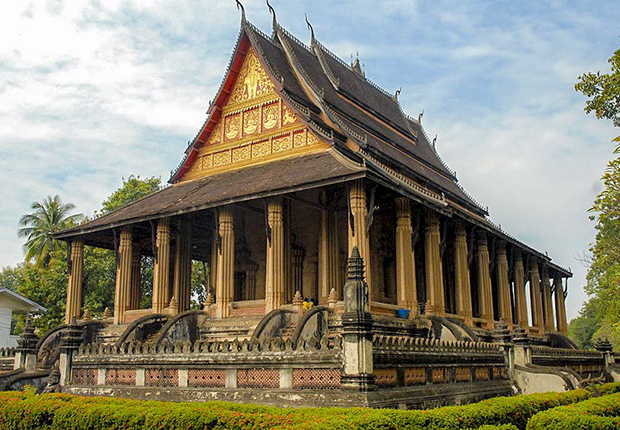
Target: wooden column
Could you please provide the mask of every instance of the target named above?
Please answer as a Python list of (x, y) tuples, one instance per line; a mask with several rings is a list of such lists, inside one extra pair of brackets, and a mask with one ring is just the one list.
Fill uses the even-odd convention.
[(544, 333), (544, 327), (542, 303), (542, 295), (540, 285), (540, 278), (537, 257), (530, 257), (530, 301), (532, 309), (532, 326), (538, 328), (539, 334)]
[(425, 311), (426, 315), (436, 315), (441, 316), (445, 314), (445, 306), (443, 277), (440, 250), (440, 233), (439, 220), (437, 214), (429, 208), (426, 212), (425, 239), (425, 255), (426, 295), (427, 301)]
[(130, 305), (129, 309), (140, 309), (141, 291), (141, 262), (142, 254), (141, 256), (140, 246), (134, 243), (133, 248), (132, 257), (131, 282), (130, 301)]
[(396, 273), (397, 295), (397, 302), (400, 307), (411, 310), (411, 316), (415, 316), (417, 309), (417, 289), (415, 275), (415, 265), (414, 252), (412, 244), (412, 238), (413, 230), (411, 222), (411, 208), (409, 199), (403, 197), (395, 198), (396, 208), (396, 235), (395, 239), (396, 251)]
[(230, 206), (226, 206), (219, 209), (219, 241), (217, 262), (216, 303), (216, 318), (227, 318), (230, 314), (230, 305), (234, 297), (234, 250), (235, 246), (234, 229), (233, 208)]
[(550, 284), (549, 273), (547, 267), (545, 266), (542, 271), (542, 284), (541, 288), (542, 292), (544, 323), (545, 330), (551, 331), (555, 331), (555, 326), (553, 313), (551, 288)]
[(497, 278), (499, 306), (499, 318), (503, 319), (508, 326), (509, 329), (512, 329), (513, 325), (511, 297), (508, 264), (506, 252), (506, 244), (503, 240), (498, 242), (497, 257)]
[(266, 269), (265, 298), (265, 312), (267, 313), (275, 309), (279, 309), (284, 303), (285, 274), (284, 259), (284, 232), (282, 202), (283, 200), (281, 196), (270, 198), (268, 205), (268, 218), (270, 237), (267, 238)]
[(456, 234), (455, 241), (455, 268), (456, 300), (457, 314), (463, 318), (466, 324), (473, 325), (473, 321), (470, 273), (469, 274), (468, 254), (467, 235), (463, 221), (457, 220), (455, 227)]
[(517, 321), (524, 329), (527, 329), (528, 325), (527, 305), (526, 300), (524, 267), (523, 262), (522, 255), (520, 250), (514, 250), (514, 277), (515, 299), (515, 305)]
[(169, 295), (170, 273), (170, 237), (169, 218), (165, 217), (160, 219), (157, 226), (156, 243), (156, 253), (153, 276), (153, 286), (152, 305), (153, 313), (160, 313), (168, 306), (170, 299)]
[(557, 330), (562, 333), (568, 334), (567, 320), (566, 316), (565, 301), (565, 294), (563, 286), (562, 279), (557, 273), (554, 280), (555, 286), (555, 302), (556, 308)]
[(120, 236), (120, 243), (118, 249), (115, 295), (114, 300), (114, 324), (120, 324), (124, 323), (124, 312), (130, 308), (130, 294), (132, 282), (133, 247), (132, 242), (132, 231), (131, 227), (123, 227)]
[(352, 182), (349, 191), (350, 208), (351, 212), (348, 216), (348, 236), (349, 240), (348, 255), (351, 255), (354, 247), (358, 247), (360, 255), (364, 262), (365, 270), (365, 277), (368, 289), (369, 302), (373, 300), (374, 296), (371, 271), (371, 260), (369, 238), (367, 230), (367, 214), (368, 214), (366, 193), (363, 180), (360, 179)]
[(175, 259), (173, 291), (173, 295), (176, 299), (178, 304), (178, 313), (189, 310), (190, 305), (191, 287), (191, 254), (192, 250), (191, 245), (191, 227), (188, 221), (184, 220), (178, 224), (178, 235), (175, 250)]
[(70, 246), (69, 267), (70, 267), (67, 288), (66, 307), (65, 324), (70, 324), (73, 317), (80, 318), (82, 297), (83, 276), (84, 258), (84, 242), (82, 238), (76, 238), (66, 246)]
[(478, 295), (480, 314), (480, 318), (486, 320), (485, 326), (489, 329), (493, 329), (493, 304), (490, 273), (490, 264), (487, 241), (487, 237), (485, 232), (480, 232), (478, 239), (477, 259), (478, 267)]

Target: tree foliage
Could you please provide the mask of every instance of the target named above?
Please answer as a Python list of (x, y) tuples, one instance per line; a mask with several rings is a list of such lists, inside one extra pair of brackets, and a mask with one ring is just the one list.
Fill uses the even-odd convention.
[[(583, 308), (579, 317), (571, 321), (569, 330), (577, 342), (584, 347), (592, 347), (595, 340), (602, 337), (610, 339), (615, 348), (620, 349), (620, 331), (618, 326), (620, 319), (620, 157), (609, 162), (602, 178), (604, 189), (596, 198), (590, 210), (590, 219), (595, 222), (596, 235), (594, 243), (590, 246), (591, 262), (586, 279), (587, 283), (585, 290), (590, 298)], [(620, 127), (620, 48), (609, 60), (612, 72), (608, 74), (595, 73), (586, 73), (580, 76), (575, 88), (589, 98), (585, 107), (586, 113), (595, 112), (597, 118), (611, 119), (615, 127)], [(620, 136), (614, 139), (618, 144), (614, 153), (620, 153)]]
[(138, 176), (131, 175), (127, 178), (122, 178), (123, 182), (122, 186), (110, 195), (107, 199), (102, 202), (101, 214), (105, 214), (121, 208), (145, 197), (159, 190), (161, 186), (161, 179), (156, 177), (151, 177), (143, 179)]
[(25, 215), (20, 219), (19, 223), (22, 227), (18, 230), (19, 237), (25, 237), (26, 241), (23, 247), (26, 261), (34, 261), (38, 267), (45, 267), (49, 264), (51, 254), (55, 251), (62, 248), (61, 244), (53, 235), (59, 231), (69, 227), (80, 221), (83, 217), (82, 213), (70, 215), (70, 213), (76, 207), (70, 203), (64, 204), (59, 196), (49, 196), (41, 202), (34, 202), (30, 207), (35, 211)]

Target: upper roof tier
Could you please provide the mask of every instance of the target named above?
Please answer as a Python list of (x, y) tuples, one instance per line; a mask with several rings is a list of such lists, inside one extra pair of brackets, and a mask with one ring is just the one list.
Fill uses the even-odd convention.
[[(208, 110), (205, 122), (187, 148), (182, 161), (170, 178), (171, 187), (124, 208), (57, 234), (59, 238), (68, 239), (73, 236), (97, 235), (99, 239), (91, 238), (94, 244), (113, 229), (130, 223), (143, 222), (159, 217), (183, 214), (237, 201), (362, 177), (368, 177), (448, 216), (456, 214), (543, 259), (550, 262), (548, 257), (513, 238), (487, 219), (488, 211), (463, 190), (454, 174), (441, 159), (422, 128), (421, 121), (404, 114), (396, 95), (392, 95), (368, 80), (358, 64), (347, 65), (316, 40), (312, 32), (310, 45), (303, 44), (274, 21), (273, 36), (267, 36), (243, 18), (239, 34), (222, 83)], [(286, 175), (294, 177), (294, 185), (287, 182)]]

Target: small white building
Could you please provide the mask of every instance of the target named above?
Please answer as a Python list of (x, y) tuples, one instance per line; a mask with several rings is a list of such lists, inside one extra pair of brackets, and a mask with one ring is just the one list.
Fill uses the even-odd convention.
[(34, 312), (46, 312), (47, 309), (36, 303), (13, 291), (6, 288), (0, 288), (0, 348), (7, 347), (14, 347), (18, 345), (17, 340), (19, 336), (11, 334), (11, 328), (13, 312), (15, 311)]

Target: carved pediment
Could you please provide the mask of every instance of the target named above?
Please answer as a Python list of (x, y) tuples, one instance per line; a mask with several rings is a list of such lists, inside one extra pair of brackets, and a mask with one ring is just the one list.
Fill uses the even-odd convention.
[(275, 86), (263, 68), (254, 50), (250, 48), (247, 53), (226, 105), (222, 109), (222, 115), (210, 134), (205, 145), (200, 150), (198, 156), (183, 180), (193, 179), (222, 171), (246, 166), (294, 155), (312, 150), (326, 149), (328, 146), (309, 130), (299, 118), (276, 93)]

